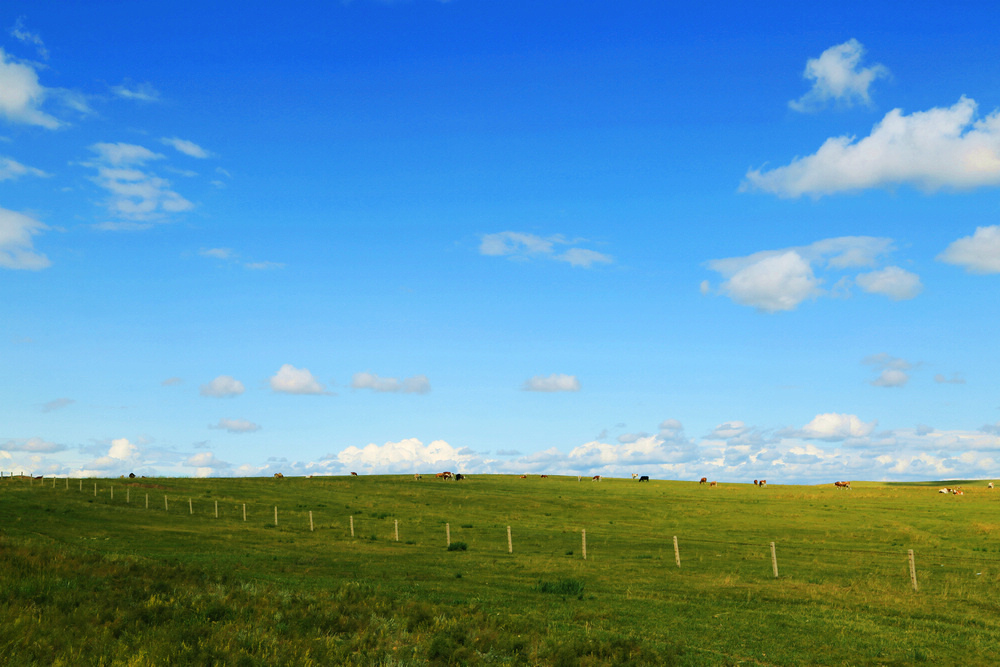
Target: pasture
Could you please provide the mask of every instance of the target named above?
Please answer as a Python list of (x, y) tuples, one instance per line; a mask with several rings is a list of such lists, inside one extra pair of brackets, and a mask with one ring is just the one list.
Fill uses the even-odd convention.
[[(474, 476), (449, 482), (427, 474), (418, 482), (412, 475), (302, 478), (30, 480), (0, 479), (0, 660), (5, 664), (204, 665), (615, 664), (720, 665), (984, 663), (994, 659), (1000, 644), (1000, 495), (981, 482), (886, 484), (854, 482), (851, 491), (825, 486), (798, 486), (681, 482), (561, 477)], [(965, 496), (938, 495), (938, 486), (963, 486)], [(908, 554), (912, 548), (918, 590), (913, 589)]]

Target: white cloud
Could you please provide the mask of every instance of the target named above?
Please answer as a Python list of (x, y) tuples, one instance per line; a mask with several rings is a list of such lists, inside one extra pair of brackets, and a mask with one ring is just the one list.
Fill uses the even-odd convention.
[(815, 154), (793, 160), (790, 164), (767, 171), (749, 170), (739, 191), (759, 190), (783, 197), (819, 196), (907, 184), (929, 192), (944, 188), (964, 189), (1000, 185), (1000, 109), (983, 118), (976, 120), (976, 102), (964, 96), (951, 108), (935, 108), (907, 116), (899, 109), (892, 110), (875, 126), (869, 136), (857, 141), (853, 137), (843, 136), (828, 139)]
[(846, 42), (829, 48), (822, 53), (818, 58), (808, 59), (803, 77), (813, 81), (813, 88), (798, 100), (789, 102), (789, 106), (794, 110), (802, 112), (815, 111), (824, 107), (831, 101), (842, 106), (849, 107), (859, 103), (867, 106), (871, 103), (869, 89), (875, 79), (887, 77), (890, 71), (879, 63), (870, 67), (859, 67), (866, 49), (855, 39), (851, 39)]
[(369, 444), (362, 448), (351, 446), (338, 453), (333, 459), (345, 469), (384, 472), (415, 472), (442, 469), (450, 469), (454, 472), (460, 471), (475, 460), (475, 456), (464, 449), (456, 449), (444, 440), (437, 440), (425, 445), (414, 437), (397, 442), (387, 442), (383, 445)]
[(44, 254), (38, 253), (34, 250), (33, 237), (43, 231), (49, 229), (46, 225), (24, 214), (6, 209), (0, 207), (0, 267), (11, 269), (37, 270), (46, 268), (50, 266), (50, 262)]
[(202, 256), (225, 260), (233, 259), (238, 255), (230, 248), (210, 248), (208, 249), (203, 249), (199, 250), (199, 254)]
[(1000, 273), (1000, 225), (978, 227), (973, 235), (961, 238), (951, 243), (937, 258), (940, 261), (964, 267), (968, 273), (984, 274)]
[(19, 17), (9, 32), (16, 39), (24, 43), (35, 47), (40, 57), (45, 60), (49, 59), (49, 54), (39, 34), (29, 31), (25, 26), (24, 17)]
[(25, 440), (10, 440), (4, 443), (0, 443), (0, 450), (10, 452), (49, 453), (53, 453), (67, 450), (66, 446), (46, 441), (38, 437)]
[(163, 144), (171, 146), (180, 152), (191, 157), (201, 159), (205, 159), (211, 156), (211, 153), (193, 142), (175, 137), (171, 138), (164, 137), (160, 139)]
[(326, 393), (325, 387), (316, 380), (309, 370), (296, 368), (290, 364), (284, 364), (274, 376), (270, 378), (270, 385), (273, 391), (282, 393), (297, 394), (321, 394)]
[(171, 377), (162, 381), (160, 385), (167, 386), (175, 386), (183, 383), (182, 379), (178, 377)]
[(160, 94), (150, 83), (143, 83), (137, 84), (127, 80), (119, 85), (111, 88), (112, 92), (119, 97), (126, 99), (142, 102), (155, 102), (160, 100)]
[(906, 300), (914, 298), (922, 291), (923, 287), (919, 276), (894, 265), (883, 269), (867, 273), (859, 274), (854, 280), (861, 288), (870, 293), (882, 294), (894, 300)]
[(244, 384), (229, 375), (222, 375), (217, 377), (207, 384), (201, 386), (200, 393), (203, 396), (220, 397), (234, 397), (243, 394), (245, 390)]
[(216, 429), (222, 429), (232, 433), (250, 433), (255, 432), (261, 429), (259, 425), (248, 420), (242, 419), (228, 419), (222, 418), (217, 424), (208, 426), (209, 428)]
[(130, 230), (148, 228), (152, 222), (160, 221), (174, 214), (190, 210), (195, 205), (171, 189), (170, 181), (142, 169), (146, 163), (163, 159), (164, 156), (138, 145), (121, 143), (99, 143), (91, 146), (91, 150), (98, 154), (98, 161), (86, 165), (98, 170), (94, 182), (111, 194), (105, 205), (120, 222), (106, 223), (99, 227), (105, 230)]
[(55, 129), (61, 126), (61, 122), (52, 116), (41, 111), (40, 107), (52, 91), (40, 85), (36, 71), (31, 66), (10, 60), (5, 51), (0, 47), (0, 115), (12, 122), (39, 126), (48, 129)]
[(354, 374), (352, 378), (351, 387), (357, 389), (371, 389), (376, 392), (418, 393), (423, 394), (431, 391), (428, 378), (423, 374), (400, 380), (396, 378), (382, 378), (375, 374), (363, 372)]
[[(551, 259), (568, 263), (573, 267), (590, 268), (596, 264), (613, 263), (613, 258), (608, 255), (584, 248), (576, 247), (580, 241), (569, 241), (560, 235), (542, 237), (528, 233), (507, 231), (483, 235), (480, 244), (480, 253), (489, 256), (506, 256), (512, 259), (522, 261), (536, 257)], [(556, 246), (567, 246), (571, 246), (561, 253), (556, 254)]]
[(45, 172), (36, 168), (26, 166), (10, 158), (4, 157), (0, 157), (0, 181), (16, 179), (26, 175), (41, 177), (46, 177), (50, 175)]
[(903, 387), (910, 379), (908, 372), (916, 366), (904, 359), (892, 357), (884, 352), (879, 354), (870, 356), (864, 359), (862, 363), (875, 366), (880, 372), (877, 378), (871, 382), (872, 385), (882, 387)]
[(526, 391), (541, 392), (561, 392), (568, 391), (572, 392), (579, 391), (581, 386), (576, 376), (563, 374), (552, 374), (546, 377), (544, 376), (535, 376), (526, 381), (522, 386), (522, 390)]
[(231, 466), (228, 462), (217, 459), (213, 452), (201, 452), (190, 457), (183, 462), (184, 467), (190, 467), (197, 468), (196, 476), (201, 477), (206, 477), (218, 470), (222, 469), (226, 469)]
[[(844, 296), (850, 281), (846, 276), (837, 281), (829, 291), (821, 287), (826, 281), (815, 272), (821, 270), (827, 273), (872, 266), (893, 249), (892, 239), (854, 236), (820, 240), (810, 245), (776, 250), (761, 251), (748, 256), (710, 260), (705, 265), (723, 276), (725, 280), (719, 285), (718, 292), (740, 304), (754, 307), (760, 311), (769, 313), (794, 310), (804, 301), (822, 296)], [(897, 300), (916, 296), (922, 287), (918, 276), (897, 267), (889, 267), (859, 275), (855, 281), (868, 292), (881, 294)], [(712, 294), (712, 289), (708, 281), (702, 281), (701, 294)]]
[(934, 377), (934, 382), (941, 384), (965, 384), (966, 382), (960, 373), (953, 373), (950, 378), (942, 374), (936, 374)]
[(855, 415), (849, 414), (826, 413), (817, 415), (814, 419), (804, 426), (799, 435), (804, 438), (809, 439), (832, 441), (839, 441), (851, 438), (862, 438), (871, 434), (877, 424), (877, 421), (863, 422)]

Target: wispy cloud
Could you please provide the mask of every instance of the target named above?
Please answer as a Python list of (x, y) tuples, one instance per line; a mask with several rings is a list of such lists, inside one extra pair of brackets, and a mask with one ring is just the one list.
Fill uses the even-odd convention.
[(552, 374), (548, 376), (535, 376), (525, 381), (522, 387), (522, 391), (543, 392), (575, 392), (581, 389), (580, 383), (576, 376), (563, 374)]
[(242, 434), (255, 432), (261, 429), (259, 425), (248, 420), (242, 419), (230, 419), (222, 418), (217, 424), (208, 426), (209, 428), (216, 429), (222, 429), (232, 433)]
[(55, 411), (66, 407), (76, 402), (74, 399), (66, 398), (59, 398), (43, 404), (42, 408), (42, 412), (47, 413)]
[(24, 176), (49, 177), (49, 174), (37, 168), (26, 166), (8, 157), (0, 157), (0, 181), (17, 179)]
[(888, 68), (876, 63), (870, 67), (860, 67), (865, 53), (864, 47), (855, 39), (851, 39), (844, 43), (828, 48), (819, 57), (808, 60), (803, 77), (813, 82), (812, 88), (798, 100), (789, 102), (789, 106), (794, 110), (802, 112), (818, 111), (831, 103), (841, 106), (848, 107), (858, 104), (869, 105), (871, 101), (869, 90), (875, 80), (889, 76)]
[(63, 123), (40, 109), (47, 97), (53, 96), (53, 91), (42, 86), (39, 82), (37, 73), (32, 66), (15, 61), (0, 47), (0, 116), (6, 117), (11, 122), (38, 126), (48, 129), (55, 129), (61, 127)]
[(10, 29), (9, 34), (19, 41), (29, 45), (34, 46), (39, 56), (44, 60), (48, 60), (49, 53), (42, 39), (39, 34), (28, 30), (25, 25), (25, 17), (21, 16), (16, 21), (14, 26)]
[(171, 182), (145, 169), (147, 163), (163, 160), (164, 156), (139, 145), (123, 143), (98, 143), (90, 147), (97, 156), (97, 161), (85, 164), (98, 171), (93, 181), (110, 193), (105, 205), (116, 221), (98, 226), (105, 230), (132, 230), (148, 228), (154, 223), (163, 221), (176, 214), (190, 210), (194, 205), (172, 189)]
[(879, 371), (879, 375), (869, 383), (874, 386), (891, 388), (905, 386), (910, 378), (909, 372), (917, 366), (903, 359), (892, 357), (884, 352), (864, 358), (863, 363), (874, 367)]
[(312, 374), (308, 369), (299, 369), (290, 364), (284, 364), (275, 375), (270, 378), (269, 383), (273, 392), (293, 394), (323, 394), (327, 393), (325, 388)]
[(136, 83), (126, 80), (122, 84), (110, 88), (114, 94), (124, 99), (133, 100), (146, 103), (159, 101), (160, 97), (160, 93), (149, 83)]
[[(479, 249), (481, 254), (489, 256), (504, 256), (514, 260), (524, 261), (534, 258), (542, 258), (569, 263), (572, 267), (590, 268), (597, 264), (614, 263), (611, 256), (577, 246), (582, 241), (570, 241), (559, 235), (544, 237), (522, 232), (506, 231), (482, 236)], [(566, 247), (561, 253), (556, 250)]]
[(210, 152), (193, 142), (175, 137), (171, 138), (163, 137), (160, 141), (164, 144), (172, 147), (183, 154), (192, 157), (200, 159), (206, 159), (212, 156)]
[(50, 261), (45, 255), (35, 251), (33, 243), (33, 237), (48, 229), (46, 225), (24, 214), (6, 209), (0, 207), (0, 267), (9, 269), (30, 270), (40, 270), (50, 266)]
[(955, 105), (906, 115), (899, 109), (892, 110), (873, 129), (869, 136), (858, 140), (848, 136), (830, 138), (814, 154), (795, 159), (788, 165), (768, 170), (758, 169), (748, 171), (739, 191), (755, 190), (791, 198), (808, 195), (816, 198), (837, 193), (910, 185), (925, 191), (934, 191), (944, 188), (963, 189), (1000, 185), (1000, 109), (983, 118), (976, 119), (976, 102), (963, 96)]
[(423, 394), (432, 391), (428, 378), (423, 374), (400, 380), (396, 378), (383, 378), (373, 373), (363, 372), (354, 374), (352, 378), (351, 387), (357, 389), (370, 389), (376, 392), (405, 393), (414, 393)]

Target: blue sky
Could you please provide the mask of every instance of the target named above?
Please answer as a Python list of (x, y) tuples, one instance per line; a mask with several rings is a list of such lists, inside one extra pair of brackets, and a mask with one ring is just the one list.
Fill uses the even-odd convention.
[(426, 472), (595, 474), (781, 483), (1000, 477), (1000, 361), (995, 341), (1000, 270), (1000, 73), (996, 13), (987, 3), (840, 3), (837, 7), (717, 2), (682, 8), (652, 2), (502, 3), (433, 0), (269, 3), (14, 2), (0, 11), (0, 470), (50, 475), (263, 475)]

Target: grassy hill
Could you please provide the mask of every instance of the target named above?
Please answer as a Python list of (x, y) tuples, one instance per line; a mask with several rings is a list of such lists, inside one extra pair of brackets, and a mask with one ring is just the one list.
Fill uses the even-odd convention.
[[(1000, 494), (977, 482), (961, 483), (965, 496), (939, 495), (935, 484), (854, 484), (855, 488), (729, 485), (634, 480), (481, 476), (458, 482), (397, 476), (226, 479), (0, 480), (0, 662), (21, 665), (157, 665), (658, 664), (985, 664), (1000, 646)], [(918, 590), (912, 587), (908, 551), (913, 549)]]

